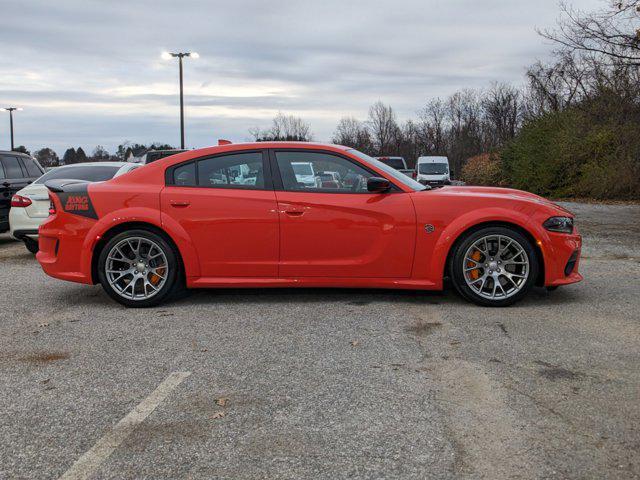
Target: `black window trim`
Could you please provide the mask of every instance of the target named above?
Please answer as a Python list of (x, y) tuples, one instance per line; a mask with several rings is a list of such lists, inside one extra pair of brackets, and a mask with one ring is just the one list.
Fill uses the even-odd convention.
[[(184, 188), (198, 188), (215, 189), (238, 190), (267, 191), (273, 190), (272, 174), (269, 162), (267, 149), (259, 149), (236, 150), (217, 153), (187, 160), (177, 164), (172, 165), (165, 170), (165, 186), (170, 186)], [(207, 160), (218, 157), (228, 156), (247, 153), (261, 153), (262, 157), (264, 181), (264, 187), (256, 187), (245, 185), (226, 185), (222, 184), (210, 185), (199, 185), (198, 182), (199, 177), (198, 164), (201, 161)], [(176, 185), (174, 181), (174, 170), (191, 163), (194, 163), (195, 169), (195, 185)]]
[(362, 162), (357, 161), (350, 157), (342, 153), (324, 149), (289, 148), (281, 148), (269, 149), (269, 161), (272, 173), (274, 190), (281, 191), (303, 193), (322, 193), (345, 194), (353, 194), (357, 195), (368, 194), (373, 194), (373, 192), (365, 191), (360, 192), (344, 191), (336, 191), (336, 189), (324, 189), (320, 188), (304, 190), (288, 190), (284, 188), (282, 177), (277, 161), (276, 153), (281, 152), (319, 153), (324, 154), (337, 156), (365, 170), (370, 173), (375, 177), (384, 178), (391, 183), (391, 189), (387, 193), (404, 193), (404, 191), (390, 178), (377, 172)]

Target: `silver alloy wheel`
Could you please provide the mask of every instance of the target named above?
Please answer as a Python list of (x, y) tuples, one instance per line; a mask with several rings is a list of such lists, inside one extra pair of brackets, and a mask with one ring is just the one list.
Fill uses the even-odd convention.
[(166, 255), (158, 244), (148, 238), (140, 237), (129, 237), (115, 244), (109, 252), (105, 264), (105, 275), (111, 287), (122, 297), (132, 300), (145, 300), (154, 296), (162, 289), (168, 277), (169, 267)]
[(508, 236), (492, 234), (483, 237), (475, 241), (466, 251), (463, 262), (463, 272), (466, 283), (474, 292), (482, 297), (492, 300), (499, 300), (511, 297), (520, 291), (525, 285), (530, 273), (529, 257), (520, 243)]

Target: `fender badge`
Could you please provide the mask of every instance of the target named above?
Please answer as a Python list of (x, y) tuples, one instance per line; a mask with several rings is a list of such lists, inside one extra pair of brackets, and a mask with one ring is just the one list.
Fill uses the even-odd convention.
[(429, 234), (435, 231), (435, 229), (434, 225), (430, 224), (425, 224), (424, 228), (427, 234)]

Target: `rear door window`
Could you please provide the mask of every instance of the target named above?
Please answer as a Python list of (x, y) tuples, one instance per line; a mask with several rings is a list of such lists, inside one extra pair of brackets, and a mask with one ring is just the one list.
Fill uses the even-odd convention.
[(195, 162), (189, 162), (191, 163), (184, 164), (174, 168), (173, 173), (173, 184), (177, 186), (196, 186), (196, 177)]
[(33, 159), (29, 158), (21, 157), (22, 162), (24, 166), (29, 177), (34, 178), (40, 177), (44, 173), (36, 163)]
[(24, 178), (23, 172), (19, 162), (17, 158), (12, 156), (1, 156), (1, 162), (4, 168), (5, 174), (5, 178), (10, 179), (19, 179)]
[(265, 179), (263, 165), (263, 157), (262, 152), (248, 152), (246, 153), (238, 153), (227, 155), (223, 155), (205, 159), (198, 161), (198, 185), (203, 187), (232, 188), (265, 189)]

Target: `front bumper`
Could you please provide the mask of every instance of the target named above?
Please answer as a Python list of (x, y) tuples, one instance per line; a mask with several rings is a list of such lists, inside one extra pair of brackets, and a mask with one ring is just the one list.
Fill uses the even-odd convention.
[(449, 185), (451, 181), (447, 180), (429, 180), (422, 179), (418, 180), (422, 185), (435, 186), (440, 186)]
[(545, 258), (545, 286), (560, 286), (578, 282), (582, 280), (583, 278), (579, 271), (580, 258), (582, 245), (582, 236), (577, 233), (570, 234), (549, 233), (549, 241), (546, 251), (542, 251)]

